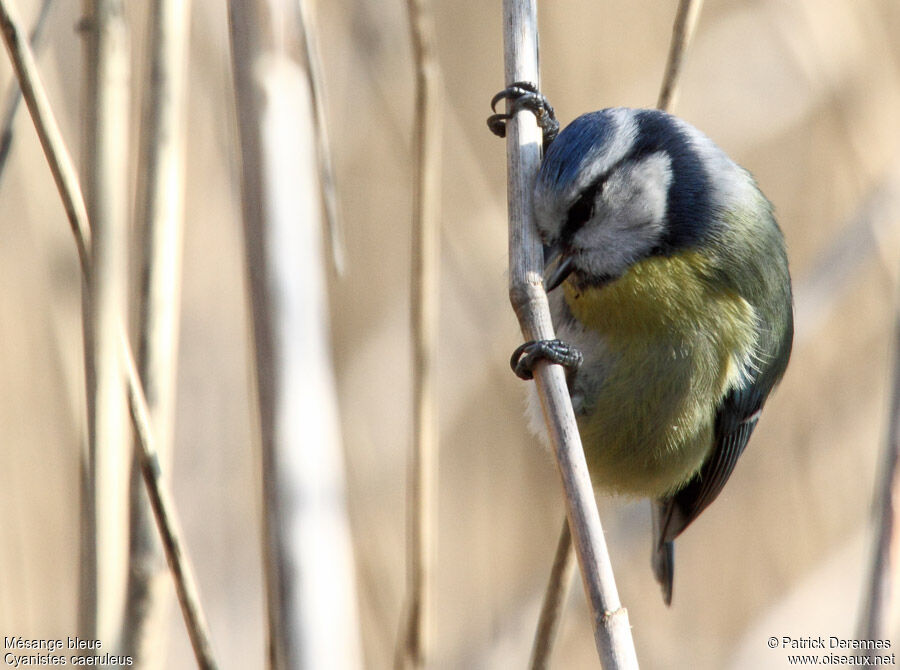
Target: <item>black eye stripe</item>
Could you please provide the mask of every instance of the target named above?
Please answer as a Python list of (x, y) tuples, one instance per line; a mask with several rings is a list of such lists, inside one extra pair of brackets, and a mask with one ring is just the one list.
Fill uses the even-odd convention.
[(562, 233), (562, 237), (568, 237), (589, 220), (593, 213), (594, 207), (594, 198), (596, 191), (592, 189), (584, 192), (568, 211), (567, 220)]
[(580, 228), (593, 216), (596, 197), (598, 193), (602, 188), (611, 171), (603, 174), (584, 190), (582, 193), (569, 209), (567, 213), (567, 219), (560, 233), (560, 238), (565, 241), (569, 241)]
[[(637, 125), (637, 131), (632, 145), (620, 159), (584, 189), (566, 213), (566, 219), (557, 237), (552, 242), (571, 246), (572, 239), (594, 214), (595, 199), (610, 175), (629, 163), (638, 163), (651, 154), (664, 153), (670, 161), (671, 181), (667, 190), (663, 239), (653, 253), (668, 254), (675, 250), (697, 246), (707, 235), (721, 225), (716, 216), (711, 203), (710, 177), (690, 135), (672, 117), (655, 110), (641, 110), (634, 115)], [(608, 141), (607, 134), (596, 137), (596, 143), (603, 144)], [(563, 159), (556, 157), (557, 165)]]

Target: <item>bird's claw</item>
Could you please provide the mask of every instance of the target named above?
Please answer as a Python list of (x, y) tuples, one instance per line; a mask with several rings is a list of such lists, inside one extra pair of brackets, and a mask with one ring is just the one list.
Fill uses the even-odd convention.
[(524, 380), (533, 380), (533, 369), (538, 360), (543, 359), (562, 365), (571, 371), (577, 370), (583, 360), (583, 354), (573, 346), (559, 339), (547, 340), (528, 341), (518, 347), (512, 355), (510, 362), (511, 368), (517, 376)]
[(560, 127), (553, 108), (545, 96), (540, 92), (535, 84), (528, 82), (515, 82), (510, 86), (496, 94), (491, 101), (491, 108), (496, 112), (496, 105), (500, 100), (505, 99), (509, 100), (508, 113), (495, 113), (487, 119), (487, 124), (492, 133), (502, 138), (506, 136), (506, 124), (519, 110), (528, 110), (534, 114), (543, 133), (543, 145), (545, 150), (559, 133)]

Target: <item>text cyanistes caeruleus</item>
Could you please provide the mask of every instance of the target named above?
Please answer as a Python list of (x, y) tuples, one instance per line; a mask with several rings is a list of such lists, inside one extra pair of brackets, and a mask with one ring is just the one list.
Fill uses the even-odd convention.
[(784, 242), (770, 205), (749, 173), (735, 163), (705, 135), (687, 123), (662, 111), (616, 108), (582, 115), (550, 142), (533, 189), (534, 218), (546, 247), (546, 283), (557, 337), (584, 357), (579, 367), (569, 370), (569, 389), (592, 479), (597, 487), (652, 499), (654, 524), (652, 563), (667, 603), (672, 602), (673, 540), (715, 499), (730, 476), (756, 424), (766, 398), (783, 374), (789, 359), (793, 330), (791, 287)]

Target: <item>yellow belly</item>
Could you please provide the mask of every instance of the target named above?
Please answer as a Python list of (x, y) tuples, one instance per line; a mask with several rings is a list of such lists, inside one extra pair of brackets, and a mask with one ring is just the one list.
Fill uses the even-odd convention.
[(623, 493), (656, 497), (678, 490), (700, 467), (712, 447), (716, 409), (725, 393), (742, 382), (750, 370), (756, 337), (754, 309), (745, 299), (710, 282), (710, 264), (694, 251), (673, 256), (649, 258), (638, 263), (619, 279), (603, 287), (579, 289), (569, 282), (564, 284), (565, 300), (575, 319), (597, 340), (597, 352), (586, 351), (585, 367), (575, 376), (573, 393), (579, 393), (579, 376), (599, 370), (603, 380), (585, 393), (578, 424), (594, 484)]

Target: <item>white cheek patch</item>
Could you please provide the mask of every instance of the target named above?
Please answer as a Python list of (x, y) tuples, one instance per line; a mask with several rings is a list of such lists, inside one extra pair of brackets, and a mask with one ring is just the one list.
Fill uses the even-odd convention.
[(632, 263), (642, 257), (658, 244), (664, 232), (669, 187), (672, 177), (670, 157), (664, 152), (655, 152), (635, 162), (628, 162), (610, 175), (598, 197), (593, 219), (573, 237), (574, 245), (583, 252), (580, 256), (580, 266), (591, 274), (602, 275), (606, 274), (619, 275)]
[[(534, 194), (533, 204), (537, 225), (546, 238), (553, 239), (558, 235), (567, 218), (568, 210), (585, 189), (624, 158), (635, 142), (638, 130), (633, 111), (625, 108), (603, 110), (604, 120), (611, 126), (611, 131), (604, 142), (594, 144), (584, 149), (583, 155), (570, 155), (569, 160), (578, 161), (578, 177), (566, 185), (538, 183), (539, 187)], [(564, 137), (556, 141), (566, 141)]]

